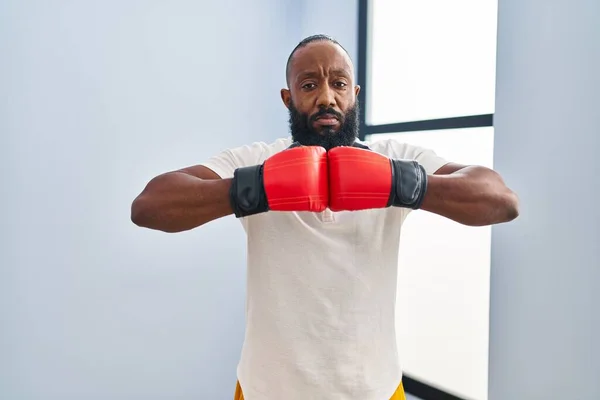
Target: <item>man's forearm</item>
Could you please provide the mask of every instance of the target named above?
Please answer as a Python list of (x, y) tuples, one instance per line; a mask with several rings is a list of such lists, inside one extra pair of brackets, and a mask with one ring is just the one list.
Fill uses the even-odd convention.
[(467, 167), (448, 175), (438, 175), (428, 176), (428, 188), (421, 209), (444, 216), (462, 224), (474, 226), (481, 226), (507, 222), (514, 219), (518, 216), (518, 198), (504, 183), (501, 177), (495, 171), (482, 167)]
[(134, 200), (131, 210), (131, 219), (138, 226), (169, 232), (180, 232), (195, 228), (213, 220), (232, 214), (232, 210), (229, 198), (229, 189), (231, 185), (231, 179), (216, 179), (204, 180), (182, 172), (172, 172), (158, 176), (150, 181), (142, 193)]

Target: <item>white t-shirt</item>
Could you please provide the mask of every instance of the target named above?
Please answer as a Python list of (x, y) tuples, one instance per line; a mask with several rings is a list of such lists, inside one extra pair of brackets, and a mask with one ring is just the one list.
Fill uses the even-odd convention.
[[(240, 219), (247, 234), (247, 269), (246, 332), (237, 374), (246, 400), (388, 400), (399, 385), (402, 376), (396, 342), (395, 316), (398, 259), (401, 225), (411, 209), (389, 208), (349, 212), (267, 212)], [(231, 178), (236, 168), (260, 164), (269, 157), (291, 146), (292, 138), (283, 138), (268, 144), (262, 142), (223, 151), (203, 164), (223, 178)], [(431, 175), (447, 162), (432, 151), (390, 140), (361, 143), (390, 158), (418, 160)]]

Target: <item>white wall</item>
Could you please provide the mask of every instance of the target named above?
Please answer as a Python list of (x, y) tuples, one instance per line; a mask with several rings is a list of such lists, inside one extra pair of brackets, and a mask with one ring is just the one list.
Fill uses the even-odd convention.
[(494, 228), (492, 236), (491, 317), (489, 399), (600, 399), (600, 249), (600, 209), (597, 202), (600, 197), (600, 128), (598, 116), (600, 99), (600, 2), (592, 0), (500, 0), (496, 106), (495, 165), (519, 194), (522, 204), (521, 216), (514, 223)]
[(129, 220), (130, 203), (150, 177), (165, 171), (200, 162), (221, 149), (258, 140), (269, 140), (287, 134), (287, 113), (278, 95), (285, 82), (285, 62), (290, 50), (301, 38), (300, 4), (296, 1), (266, 0), (256, 3), (232, 0), (223, 3), (180, 1), (78, 2), (62, 0), (51, 1), (0, 1), (0, 146), (2, 167), (0, 265), (0, 398), (13, 400), (38, 399), (134, 400), (139, 399), (226, 399), (232, 397), (244, 326), (245, 248), (243, 230), (232, 216), (185, 234), (170, 235), (137, 228)]
[(316, 34), (326, 34), (335, 38), (347, 50), (355, 64), (355, 71), (358, 73), (358, 0), (331, 0), (326, 3), (316, 0), (304, 0), (301, 4), (301, 17), (300, 36), (305, 37)]

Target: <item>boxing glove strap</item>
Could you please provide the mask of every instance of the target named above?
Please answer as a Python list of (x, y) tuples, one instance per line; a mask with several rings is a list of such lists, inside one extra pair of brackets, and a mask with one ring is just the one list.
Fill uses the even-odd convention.
[(427, 175), (425, 169), (417, 161), (395, 160), (391, 159), (392, 169), (392, 188), (388, 206), (393, 206), (417, 209), (421, 207), (427, 188)]
[(255, 166), (243, 167), (235, 170), (229, 194), (232, 208), (236, 217), (238, 218), (256, 214), (268, 211), (269, 208), (263, 182), (263, 165), (257, 165)]

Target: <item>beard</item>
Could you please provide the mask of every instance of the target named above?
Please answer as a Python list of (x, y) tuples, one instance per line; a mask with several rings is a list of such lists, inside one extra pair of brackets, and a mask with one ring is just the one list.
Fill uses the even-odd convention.
[[(335, 147), (344, 146), (352, 146), (355, 141), (358, 137), (359, 117), (358, 99), (353, 106), (343, 115), (331, 108), (322, 108), (316, 113), (310, 116), (299, 112), (292, 102), (289, 107), (289, 121), (290, 129), (293, 141), (305, 146), (320, 146), (328, 150)], [(336, 129), (332, 127), (324, 127), (319, 130), (315, 129), (313, 125), (317, 118), (325, 114), (335, 115), (341, 125)]]

